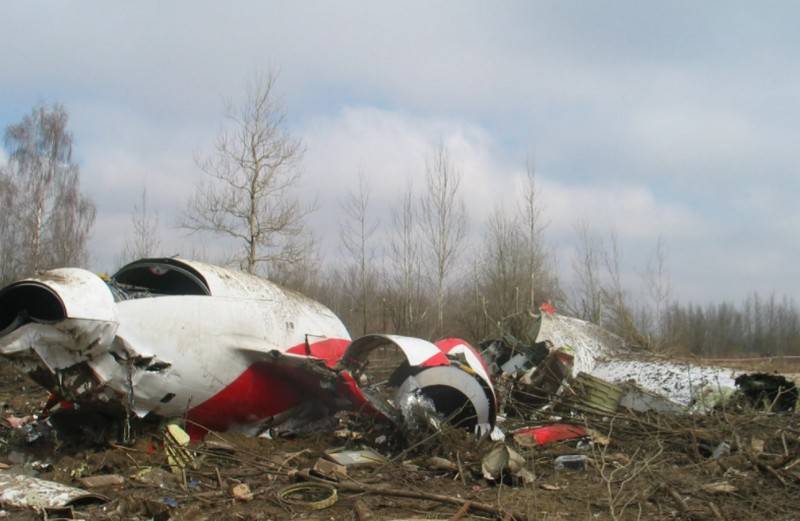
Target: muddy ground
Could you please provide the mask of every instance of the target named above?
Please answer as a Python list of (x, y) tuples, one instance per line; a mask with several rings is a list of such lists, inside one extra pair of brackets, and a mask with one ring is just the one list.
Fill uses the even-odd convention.
[[(363, 503), (377, 520), (458, 519), (459, 499), (496, 508), (497, 513), (470, 511), (463, 519), (600, 520), (795, 520), (800, 506), (800, 424), (797, 413), (780, 415), (757, 412), (745, 407), (732, 407), (704, 417), (674, 416), (565, 417), (570, 421), (595, 429), (595, 443), (568, 441), (531, 449), (517, 445), (510, 437), (505, 442), (526, 458), (526, 466), (536, 477), (532, 483), (518, 483), (508, 477), (498, 484), (481, 476), (480, 460), (497, 442), (477, 442), (461, 432), (448, 429), (432, 436), (418, 436), (410, 448), (388, 442), (376, 443), (381, 428), (361, 425), (363, 439), (345, 439), (326, 432), (286, 439), (251, 438), (232, 434), (211, 435), (191, 451), (194, 462), (178, 475), (172, 472), (165, 457), (163, 428), (156, 423), (139, 425), (135, 441), (127, 446), (92, 435), (95, 427), (89, 426), (75, 440), (48, 434), (31, 443), (25, 439), (24, 430), (0, 425), (0, 461), (15, 471), (79, 487), (81, 478), (102, 474), (119, 474), (125, 483), (91, 490), (109, 498), (105, 502), (74, 506), (75, 519), (120, 520), (178, 519), (199, 520), (281, 520), (285, 519), (352, 520), (357, 500)], [(279, 501), (279, 491), (297, 480), (296, 472), (311, 469), (326, 449), (343, 445), (355, 448), (367, 445), (391, 459), (387, 462), (348, 468), (348, 479), (336, 484), (338, 499), (334, 505), (317, 511)], [(4, 417), (36, 414), (48, 396), (34, 384), (5, 366), (0, 366), (0, 399)], [(1, 518), (27, 520), (53, 519), (64, 515), (2, 505)], [(582, 470), (555, 470), (554, 461), (558, 455), (586, 455), (589, 464)], [(456, 465), (456, 471), (431, 469), (431, 456), (444, 457)], [(546, 423), (553, 418), (542, 416), (528, 419), (509, 419), (509, 426)], [(233, 487), (245, 483), (253, 498), (235, 499)], [(448, 503), (424, 496), (432, 493), (455, 499)], [(417, 497), (395, 497), (398, 492)]]

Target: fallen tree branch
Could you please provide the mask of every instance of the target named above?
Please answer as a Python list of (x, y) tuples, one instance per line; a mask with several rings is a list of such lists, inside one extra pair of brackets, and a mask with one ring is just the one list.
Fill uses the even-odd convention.
[(307, 480), (328, 484), (343, 491), (372, 494), (386, 496), (429, 500), (461, 506), (469, 505), (469, 509), (490, 514), (503, 519), (507, 518), (516, 521), (531, 521), (525, 514), (508, 511), (490, 504), (438, 494), (409, 490), (397, 489), (388, 487), (347, 482), (335, 482), (302, 473), (297, 474)]
[(449, 521), (459, 521), (463, 519), (463, 518), (468, 512), (472, 504), (471, 500), (463, 504), (459, 510), (451, 517)]

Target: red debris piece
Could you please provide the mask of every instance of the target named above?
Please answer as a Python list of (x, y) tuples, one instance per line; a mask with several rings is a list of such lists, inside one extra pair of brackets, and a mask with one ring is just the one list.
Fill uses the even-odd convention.
[(528, 438), (533, 440), (536, 445), (543, 445), (559, 441), (581, 438), (589, 435), (586, 429), (578, 425), (566, 424), (553, 424), (551, 425), (522, 428), (512, 432), (515, 440)]

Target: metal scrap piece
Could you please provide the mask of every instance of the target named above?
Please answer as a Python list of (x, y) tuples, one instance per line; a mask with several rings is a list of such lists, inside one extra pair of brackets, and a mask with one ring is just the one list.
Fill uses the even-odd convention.
[(38, 509), (53, 508), (63, 508), (79, 502), (89, 501), (102, 502), (109, 501), (106, 497), (92, 492), (54, 482), (19, 474), (13, 474), (6, 472), (0, 472), (0, 503), (18, 507), (30, 507)]

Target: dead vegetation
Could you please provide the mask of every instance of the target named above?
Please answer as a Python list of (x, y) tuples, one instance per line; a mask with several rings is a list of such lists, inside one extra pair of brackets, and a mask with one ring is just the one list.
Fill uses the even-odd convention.
[[(38, 477), (84, 488), (88, 477), (111, 474), (121, 476), (91, 490), (109, 497), (108, 502), (78, 506), (57, 515), (100, 520), (147, 519), (337, 519), (398, 520), (402, 519), (629, 520), (795, 520), (800, 488), (800, 426), (796, 415), (758, 412), (741, 403), (703, 416), (654, 414), (584, 415), (560, 417), (589, 429), (591, 439), (562, 441), (544, 446), (522, 447), (507, 438), (505, 443), (519, 452), (535, 479), (527, 484), (508, 474), (495, 481), (483, 478), (480, 460), (499, 443), (487, 437), (477, 443), (472, 435), (451, 426), (413, 435), (402, 444), (393, 444), (391, 431), (357, 419), (335, 432), (290, 439), (253, 438), (230, 433), (209, 435), (204, 443), (188, 448), (186, 465), (174, 474), (166, 458), (164, 431), (157, 425), (141, 425), (135, 444), (128, 446), (112, 443), (89, 446), (84, 442), (52, 444), (47, 438), (29, 444), (16, 428), (0, 427), (0, 460)], [(5, 416), (37, 413), (45, 397), (35, 385), (3, 366), (1, 396)], [(370, 447), (387, 457), (385, 461), (346, 467), (346, 477), (332, 472), (325, 453), (333, 447)], [(284, 488), (296, 482), (324, 483), (323, 491), (298, 491), (294, 503), (279, 499)], [(584, 455), (588, 463), (584, 470), (555, 470), (554, 461), (559, 455)], [(536, 417), (508, 419), (503, 429), (510, 431), (517, 426), (550, 424), (555, 418), (539, 413)], [(5, 506), (4, 513), (14, 519), (48, 519), (48, 513)], [(324, 490), (336, 490), (335, 504), (311, 511), (307, 504), (330, 502)]]

